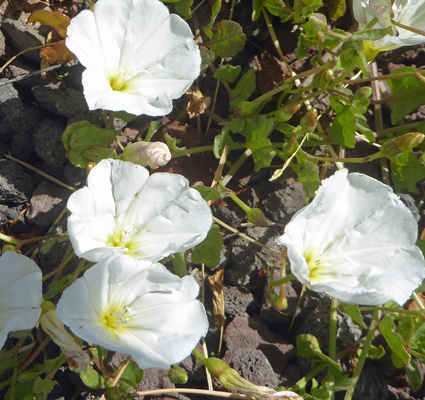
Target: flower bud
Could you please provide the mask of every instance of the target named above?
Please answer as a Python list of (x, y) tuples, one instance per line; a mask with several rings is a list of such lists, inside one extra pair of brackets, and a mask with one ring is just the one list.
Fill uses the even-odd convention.
[(315, 13), (309, 16), (309, 21), (310, 23), (316, 31), (321, 31), (325, 30), (327, 24), (327, 20), (325, 16), (325, 15), (319, 13)]
[(411, 150), (417, 146), (424, 141), (425, 135), (419, 132), (411, 132), (413, 133), (408, 133), (396, 138), (389, 140), (382, 145), (379, 153), (384, 156), (388, 158), (395, 158), (401, 155), (403, 152)]
[(266, 227), (270, 225), (269, 221), (261, 210), (257, 208), (252, 208), (254, 209), (251, 209), (247, 212), (248, 220), (251, 223), (257, 226), (262, 227)]
[(141, 141), (126, 146), (123, 153), (121, 154), (120, 159), (124, 161), (128, 161), (137, 164), (154, 169), (167, 164), (171, 160), (171, 155), (170, 151), (168, 147), (165, 143), (161, 142), (147, 142)]
[(177, 365), (176, 363), (168, 372), (168, 377), (172, 383), (176, 384), (186, 384), (188, 380), (188, 376), (185, 370)]
[(61, 321), (57, 318), (54, 305), (49, 302), (43, 302), (41, 306), (42, 310), (42, 314), (40, 318), (40, 324), (45, 333), (49, 335), (52, 340), (58, 345), (67, 358), (70, 369), (75, 372), (85, 372), (90, 364), (90, 357), (76, 342), (73, 338), (67, 331)]
[(355, 94), (356, 96), (369, 98), (371, 97), (373, 92), (372, 88), (368, 86), (364, 86), (357, 90)]
[(318, 120), (318, 112), (317, 110), (313, 108), (307, 112), (303, 118), (302, 118), (300, 123), (302, 128), (307, 132), (312, 132), (315, 130)]
[(293, 103), (295, 104), (290, 104), (283, 107), (276, 111), (275, 116), (275, 120), (278, 122), (285, 122), (289, 121), (296, 112), (298, 112), (301, 107), (301, 105), (297, 103)]
[(327, 87), (334, 79), (334, 74), (332, 69), (327, 69), (321, 71), (313, 77), (313, 82), (316, 87), (323, 88)]
[(239, 373), (222, 360), (212, 357), (202, 361), (212, 375), (219, 380), (223, 387), (227, 389), (241, 392), (251, 396), (258, 400), (302, 400), (302, 398), (294, 392), (284, 391), (279, 392), (267, 387), (255, 385), (239, 375)]

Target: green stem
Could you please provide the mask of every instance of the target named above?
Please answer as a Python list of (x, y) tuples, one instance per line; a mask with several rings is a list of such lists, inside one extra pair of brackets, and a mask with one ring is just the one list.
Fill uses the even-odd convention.
[(401, 28), (412, 32), (422, 36), (425, 36), (425, 31), (412, 27), (408, 26), (394, 20), (390, 21), (396, 26)]
[(206, 356), (205, 358), (196, 348), (194, 349), (193, 349), (192, 353), (197, 359), (199, 361), (203, 364), (205, 365), (205, 363), (207, 360)]
[(21, 242), (17, 239), (10, 236), (6, 235), (2, 233), (0, 233), (0, 240), (1, 240), (12, 245), (19, 245), (20, 243)]
[(326, 365), (322, 364), (320, 365), (319, 365), (313, 369), (308, 373), (294, 385), (291, 388), (287, 389), (295, 392), (299, 392), (301, 389), (305, 388), (306, 384), (325, 368), (326, 368)]
[(303, 152), (303, 154), (307, 156), (309, 158), (314, 159), (320, 161), (333, 162), (354, 163), (364, 163), (373, 161), (379, 158), (383, 157), (383, 155), (379, 153), (379, 152), (372, 155), (360, 158), (350, 158), (326, 157), (316, 156)]
[(274, 45), (281, 59), (285, 61), (285, 58), (280, 46), (280, 44), (272, 24), (267, 12), (263, 6), (262, 8), (262, 12), (268, 29)]
[(291, 273), (285, 277), (276, 281), (275, 281), (271, 275), (269, 275), (270, 281), (269, 285), (273, 287), (275, 286), (279, 286), (296, 279), (296, 277)]
[(405, 72), (407, 73), (402, 73), (394, 74), (379, 76), (373, 76), (366, 78), (360, 78), (351, 80), (349, 79), (344, 79), (341, 83), (348, 84), (356, 84), (367, 83), (372, 81), (376, 81), (394, 79), (402, 78), (406, 77), (415, 76), (417, 72)]
[(373, 314), (372, 321), (369, 327), (369, 329), (363, 346), (352, 377), (352, 383), (350, 387), (347, 391), (345, 395), (344, 400), (351, 400), (353, 396), (355, 389), (368, 354), (370, 347), (372, 343), (377, 325), (379, 313), (379, 310), (375, 310)]
[(246, 149), (246, 150), (240, 157), (233, 165), (229, 170), (226, 175), (222, 180), (222, 186), (226, 186), (229, 181), (231, 180), (234, 175), (248, 158), (251, 156), (252, 152), (250, 149)]
[(329, 356), (332, 360), (336, 361), (336, 349), (337, 327), (337, 314), (338, 300), (334, 298), (332, 298), (331, 303), (330, 314), (329, 337)]

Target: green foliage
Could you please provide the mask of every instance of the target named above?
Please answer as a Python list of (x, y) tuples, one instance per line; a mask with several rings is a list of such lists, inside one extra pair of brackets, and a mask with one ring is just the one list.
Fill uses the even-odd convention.
[(352, 109), (350, 106), (344, 106), (342, 110), (338, 113), (331, 126), (329, 131), (329, 135), (333, 141), (342, 146), (346, 148), (354, 148), (356, 143), (355, 139), (356, 125), (356, 119)]
[(236, 108), (242, 101), (246, 101), (252, 95), (256, 88), (256, 79), (254, 70), (250, 69), (245, 73), (242, 76), (239, 80), (236, 86), (232, 91), (231, 95), (232, 99), (230, 101), (230, 105), (232, 109), (236, 109)]
[(367, 328), (367, 327), (363, 321), (363, 318), (359, 309), (358, 305), (354, 304), (352, 304), (340, 303), (343, 308), (345, 313), (351, 318), (353, 322), (361, 328), (363, 329)]
[(149, 142), (157, 131), (161, 124), (161, 121), (152, 121), (150, 124), (148, 131), (144, 140), (144, 141)]
[(218, 226), (219, 225), (213, 224), (205, 240), (201, 243), (197, 245), (194, 249), (192, 253), (192, 261), (198, 264), (205, 263), (208, 267), (212, 269), (218, 265), (220, 261), (220, 252), (222, 248), (223, 244), (223, 239)]
[(330, 18), (335, 20), (341, 17), (345, 14), (346, 10), (346, 0), (324, 0), (324, 5), (326, 8), (328, 12)]
[(105, 378), (96, 371), (90, 366), (85, 372), (80, 372), (79, 374), (81, 379), (86, 386), (93, 389), (104, 389), (105, 387)]
[(314, 335), (310, 334), (304, 334), (297, 336), (296, 340), (297, 348), (297, 355), (304, 358), (322, 362), (329, 368), (336, 377), (342, 374), (342, 369), (340, 365), (326, 355), (322, 353), (317, 339)]
[[(401, 367), (408, 364), (410, 360), (410, 356), (406, 348), (403, 338), (400, 334), (396, 329), (393, 319), (389, 315), (385, 315), (383, 319), (380, 321), (379, 328), (381, 333), (385, 339), (392, 351), (392, 360), (396, 367)], [(393, 357), (394, 354), (397, 357)]]
[(418, 193), (418, 190), (416, 186), (417, 183), (425, 178), (425, 169), (422, 163), (413, 155), (411, 151), (407, 151), (395, 159), (391, 159), (391, 177), (397, 192), (401, 192), (405, 190), (412, 193)]
[(283, 2), (279, 0), (253, 0), (253, 14), (252, 18), (255, 22), (261, 16), (261, 12), (262, 6), (271, 14), (280, 18), (280, 22), (285, 22), (289, 21), (292, 17), (293, 13), (291, 9)]
[[(126, 367), (118, 382), (118, 386), (122, 394), (125, 395), (132, 389), (137, 389), (137, 385), (143, 380), (144, 375), (144, 371), (140, 369), (136, 363), (132, 359)], [(120, 367), (126, 362), (124, 361), (120, 363)], [(118, 369), (116, 369), (116, 373), (118, 373)]]
[(168, 147), (169, 147), (172, 157), (187, 156), (190, 154), (187, 151), (186, 147), (180, 147), (176, 146), (181, 142), (181, 139), (171, 137), (167, 132), (164, 134), (164, 138)]
[[(425, 83), (414, 76), (416, 69), (412, 67), (403, 67), (392, 72), (389, 76), (406, 73), (412, 73), (412, 76), (398, 77), (391, 78), (386, 81), (391, 90), (392, 95), (387, 102), (391, 109), (391, 120), (392, 124), (396, 124), (398, 122), (404, 117), (415, 110), (422, 105), (425, 104)], [(425, 76), (423, 72), (420, 75)]]
[(86, 168), (91, 161), (97, 163), (104, 159), (108, 158), (117, 159), (114, 141), (117, 135), (115, 131), (103, 129), (86, 121), (82, 121), (68, 125), (63, 135), (63, 141), (66, 151), (68, 159), (77, 167)]
[(222, 20), (209, 30), (205, 31), (210, 40), (206, 45), (219, 57), (232, 57), (239, 53), (244, 47), (246, 40), (246, 36), (243, 32), (241, 26), (237, 23), (233, 21)]
[(214, 77), (219, 80), (225, 81), (230, 83), (235, 81), (238, 77), (241, 71), (241, 67), (239, 66), (233, 66), (229, 64), (227, 64), (217, 69), (214, 73)]

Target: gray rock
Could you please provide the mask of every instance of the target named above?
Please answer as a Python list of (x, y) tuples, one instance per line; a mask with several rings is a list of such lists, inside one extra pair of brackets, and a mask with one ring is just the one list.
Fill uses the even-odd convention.
[[(230, 260), (225, 269), (225, 283), (236, 286), (241, 285), (255, 284), (255, 280), (258, 279), (259, 271), (265, 266), (273, 264), (278, 255), (271, 251), (260, 247), (252, 243), (241, 237), (237, 237), (230, 245)], [(282, 229), (275, 226), (265, 228), (261, 227), (248, 228), (245, 232), (245, 234), (258, 241), (270, 247), (280, 250), (275, 240), (278, 236), (282, 234)]]
[(36, 127), (32, 137), (34, 149), (38, 156), (42, 158), (48, 165), (57, 166), (62, 166), (67, 162), (66, 153), (62, 140), (62, 136), (65, 129), (64, 125), (49, 118), (44, 118)]
[(246, 288), (242, 286), (224, 286), (223, 293), (224, 291), (225, 309), (225, 313), (229, 315), (236, 315), (246, 313), (253, 313), (259, 306), (258, 302), (250, 291)]
[[(25, 118), (24, 107), (17, 90), (10, 84), (0, 86), (0, 118), (1, 122), (0, 127), (0, 141), (8, 142), (13, 132), (19, 130), (23, 124), (22, 122)], [(7, 82), (7, 79), (0, 79), (0, 83)]]
[[(326, 295), (307, 291), (304, 296), (304, 300), (301, 306), (302, 311), (295, 321), (294, 330), (295, 335), (310, 333), (314, 334), (317, 338), (323, 352), (328, 353), (330, 311), (331, 299)], [(361, 338), (362, 332), (360, 328), (354, 324), (349, 316), (342, 312), (338, 311), (337, 320), (337, 352), (351, 346)]]
[(52, 225), (66, 206), (66, 202), (70, 194), (69, 191), (53, 183), (47, 181), (43, 181), (37, 188), (32, 197), (30, 202), (31, 204), (27, 217), (29, 221), (39, 226), (46, 227)]
[(278, 385), (279, 381), (270, 363), (262, 351), (251, 348), (245, 348), (243, 349), (227, 350), (223, 358), (223, 360), (236, 370), (241, 376), (257, 386), (265, 386), (273, 388)]
[(363, 369), (353, 395), (353, 400), (385, 400), (389, 399), (389, 392), (386, 381), (376, 368), (373, 367), (373, 365), (366, 363)]
[(45, 86), (36, 86), (32, 87), (32, 93), (39, 105), (48, 111), (66, 118), (70, 118), (79, 115), (86, 115), (89, 111), (84, 97), (82, 93), (59, 82), (56, 84), (49, 84)]
[(0, 226), (4, 226), (13, 221), (13, 228), (14, 232), (22, 231), (25, 226), (25, 220), (24, 216), (22, 212), (25, 208), (25, 206), (21, 205), (14, 207), (9, 207), (6, 205), (0, 204)]
[(0, 204), (15, 205), (26, 203), (34, 190), (34, 185), (31, 176), (25, 172), (21, 166), (7, 159), (0, 159)]
[[(29, 24), (25, 24), (20, 21), (14, 20), (9, 18), (5, 18), (2, 23), (2, 28), (7, 37), (7, 41), (19, 52), (27, 49), (33, 47), (39, 46), (45, 43), (45, 38), (39, 34), (36, 28)], [(37, 49), (25, 53), (22, 55), (36, 62), (40, 62), (39, 51), (41, 50)]]
[(249, 317), (246, 313), (235, 317), (233, 321), (226, 327), (224, 335), (224, 340), (229, 351), (256, 349), (262, 351), (267, 358), (276, 373), (281, 374), (284, 370), (290, 358), (295, 355), (295, 350), (293, 345), (282, 337), (271, 332), (258, 316)]
[(306, 195), (303, 186), (300, 182), (297, 182), (293, 179), (287, 179), (287, 186), (272, 191), (263, 202), (265, 215), (273, 221), (279, 223), (284, 224), (288, 223), (293, 214), (305, 206), (305, 199)]

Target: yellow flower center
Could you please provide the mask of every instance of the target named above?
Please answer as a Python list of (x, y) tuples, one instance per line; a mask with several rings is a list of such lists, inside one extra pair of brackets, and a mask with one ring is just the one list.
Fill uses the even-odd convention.
[(132, 84), (131, 76), (122, 71), (115, 71), (113, 72), (109, 72), (108, 75), (108, 80), (109, 84), (113, 91), (126, 92), (130, 92), (134, 86), (133, 82)]
[(120, 247), (129, 249), (127, 255), (132, 255), (135, 253), (138, 246), (135, 242), (134, 237), (137, 231), (137, 229), (130, 227), (125, 228), (117, 227), (114, 232), (109, 235), (106, 241), (106, 245), (110, 247)]
[(129, 316), (128, 318), (129, 311), (128, 307), (115, 304), (115, 305), (110, 306), (100, 315), (99, 321), (110, 333), (115, 334), (122, 333), (125, 329), (124, 325), (128, 322)]
[(311, 284), (316, 284), (322, 282), (326, 280), (326, 270), (329, 264), (324, 261), (322, 255), (315, 249), (310, 248), (305, 251), (303, 255), (307, 263), (309, 271), (309, 276)]

